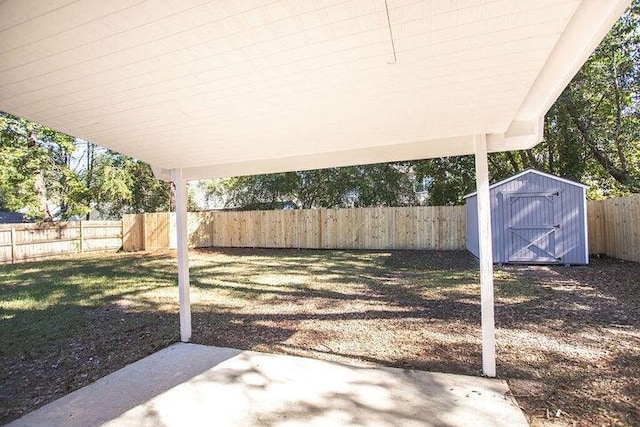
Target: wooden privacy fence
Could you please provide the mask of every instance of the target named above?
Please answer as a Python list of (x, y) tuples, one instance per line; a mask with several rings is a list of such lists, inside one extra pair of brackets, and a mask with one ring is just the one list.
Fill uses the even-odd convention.
[[(251, 211), (216, 211), (188, 213), (189, 243), (191, 247), (246, 247), (336, 249), (438, 249), (445, 250), (465, 248), (465, 208), (461, 206), (419, 207)], [(129, 251), (175, 248), (175, 213), (153, 213), (149, 214), (123, 215), (123, 221), (87, 221), (47, 224), (0, 224), (0, 264), (69, 253), (125, 249)], [(590, 254), (602, 254), (621, 259), (640, 262), (640, 194), (627, 197), (587, 202)]]
[(589, 237), (589, 248), (591, 254), (603, 254), (620, 259), (640, 262), (640, 193), (627, 197), (613, 198), (600, 201), (589, 201), (587, 205)]
[[(170, 245), (170, 232), (169, 225), (172, 221), (172, 227), (175, 234), (175, 214), (163, 212), (164, 213), (127, 214), (123, 215), (122, 224), (122, 246), (124, 251), (157, 250), (162, 249), (175, 248), (175, 238), (173, 245)], [(190, 212), (190, 216), (195, 215)]]
[[(189, 243), (191, 247), (252, 247), (275, 248), (344, 249), (437, 249), (446, 250), (465, 248), (465, 210), (463, 206), (420, 207), (329, 209), (250, 211), (216, 211), (188, 213)], [(125, 215), (123, 219), (123, 250), (175, 248), (175, 213), (159, 213), (154, 214)]]
[[(253, 247), (276, 248), (353, 249), (465, 249), (465, 208), (461, 206), (448, 206), (438, 207), (423, 206), (417, 207), (254, 211), (217, 211), (188, 213), (189, 243), (191, 247)], [(628, 197), (588, 202), (587, 206), (590, 254), (602, 254), (621, 259), (640, 262), (640, 194)], [(155, 213), (151, 214), (125, 215), (123, 219), (123, 250), (149, 250), (175, 248), (175, 213)]]
[(0, 263), (10, 263), (72, 253), (95, 251), (119, 250), (122, 246), (122, 221), (78, 221), (74, 222), (34, 224), (0, 224)]

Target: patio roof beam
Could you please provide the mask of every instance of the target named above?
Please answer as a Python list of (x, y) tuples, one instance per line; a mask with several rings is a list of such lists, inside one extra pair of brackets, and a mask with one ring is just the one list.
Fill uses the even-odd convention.
[(182, 342), (190, 342), (192, 330), (191, 326), (190, 285), (188, 251), (187, 207), (187, 194), (186, 181), (183, 177), (182, 169), (171, 169), (171, 179), (175, 186), (176, 220), (178, 275), (179, 301), (180, 325), (180, 338)]
[(477, 200), (479, 245), (481, 300), (482, 354), (483, 373), (489, 377), (496, 377), (495, 336), (493, 268), (491, 219), (487, 148), (487, 139), (485, 135), (477, 135), (475, 142), (475, 157), (477, 192)]
[[(429, 158), (444, 157), (459, 155), (471, 155), (475, 153), (475, 134), (395, 144), (383, 145), (376, 147), (353, 148), (344, 150), (297, 155), (268, 159), (259, 159), (230, 163), (222, 163), (209, 166), (182, 168), (183, 178), (188, 181), (193, 180), (291, 171), (294, 165), (295, 170), (305, 170), (399, 161), (420, 160)], [(544, 117), (535, 120), (516, 122), (504, 133), (491, 133), (486, 135), (487, 152), (528, 149), (541, 142), (544, 126)], [(154, 173), (158, 179), (170, 180), (171, 169), (152, 166)]]

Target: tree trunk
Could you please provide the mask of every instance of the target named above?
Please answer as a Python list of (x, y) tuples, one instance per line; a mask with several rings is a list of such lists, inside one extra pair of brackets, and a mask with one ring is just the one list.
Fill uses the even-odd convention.
[(39, 207), (40, 212), (42, 216), (42, 220), (46, 222), (51, 222), (53, 219), (51, 214), (48, 208), (47, 200), (47, 196), (43, 173), (41, 171), (37, 173), (36, 178), (34, 182), (34, 192), (38, 201)]
[(617, 167), (607, 156), (603, 151), (599, 149), (595, 141), (592, 140), (587, 126), (581, 121), (575, 106), (572, 104), (568, 103), (566, 107), (571, 118), (578, 130), (583, 140), (596, 160), (615, 180), (624, 185), (633, 186), (632, 180), (630, 175), (627, 171)]

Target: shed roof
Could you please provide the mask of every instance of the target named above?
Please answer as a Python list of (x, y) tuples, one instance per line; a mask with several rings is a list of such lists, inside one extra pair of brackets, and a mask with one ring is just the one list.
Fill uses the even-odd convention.
[[(489, 186), (489, 190), (500, 186), (506, 183), (521, 177), (528, 174), (535, 174), (568, 184), (586, 189), (590, 186), (581, 183), (557, 176), (536, 170), (537, 169), (530, 168), (510, 177), (495, 183)], [(477, 192), (472, 193), (468, 194), (463, 197), (465, 199), (469, 197), (475, 196)]]
[(27, 118), (151, 163), (156, 172), (179, 168), (187, 179), (306, 169), (474, 153), (474, 135), (487, 134), (489, 152), (528, 148), (541, 141), (544, 114), (626, 7), (630, 0), (469, 0), (447, 1), (421, 0), (219, 0), (112, 0), (7, 0), (0, 3), (0, 109)]

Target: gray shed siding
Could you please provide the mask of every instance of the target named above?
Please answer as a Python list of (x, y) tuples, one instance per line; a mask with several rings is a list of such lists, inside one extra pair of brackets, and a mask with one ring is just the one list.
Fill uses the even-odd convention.
[[(494, 185), (490, 190), (490, 198), (492, 219), (493, 247), (493, 260), (497, 263), (588, 264), (588, 257), (586, 227), (585, 189), (581, 185), (530, 170)], [(477, 218), (477, 195), (471, 195), (466, 198), (466, 211), (467, 227), (466, 232), (467, 248), (474, 256), (479, 256), (479, 249)]]

